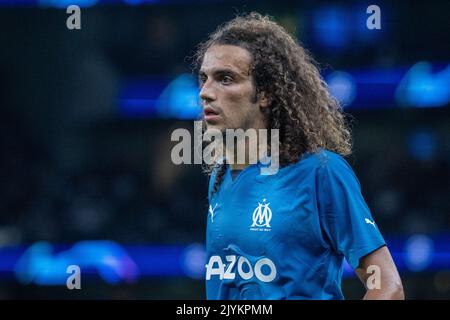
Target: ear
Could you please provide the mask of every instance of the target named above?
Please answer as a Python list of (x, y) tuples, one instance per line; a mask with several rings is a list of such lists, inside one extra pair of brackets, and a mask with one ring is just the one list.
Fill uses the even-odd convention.
[(260, 107), (265, 108), (271, 105), (271, 100), (269, 96), (264, 92), (261, 92), (259, 95), (259, 103)]

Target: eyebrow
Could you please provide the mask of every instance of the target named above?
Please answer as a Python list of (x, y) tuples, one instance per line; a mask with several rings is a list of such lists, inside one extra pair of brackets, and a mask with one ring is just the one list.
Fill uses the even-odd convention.
[[(213, 76), (224, 75), (237, 75), (237, 76), (241, 75), (241, 74), (231, 69), (227, 68), (223, 68), (219, 69), (213, 69), (211, 73), (212, 73)], [(207, 75), (205, 71), (204, 70), (200, 70), (199, 72), (199, 76), (202, 76)]]

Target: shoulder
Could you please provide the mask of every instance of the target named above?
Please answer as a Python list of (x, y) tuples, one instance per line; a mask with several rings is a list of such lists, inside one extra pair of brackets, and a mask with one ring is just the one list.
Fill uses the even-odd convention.
[(358, 181), (357, 177), (349, 163), (344, 158), (344, 157), (334, 152), (324, 149), (319, 149), (317, 152), (305, 154), (299, 162), (299, 163), (304, 170), (315, 175), (317, 183), (324, 182), (335, 182), (340, 181), (340, 184), (346, 184), (352, 181)]
[(303, 165), (311, 169), (313, 168), (321, 170), (330, 170), (351, 169), (351, 168), (347, 161), (340, 155), (334, 152), (324, 149), (320, 149), (313, 153), (305, 153), (299, 161), (299, 164)]

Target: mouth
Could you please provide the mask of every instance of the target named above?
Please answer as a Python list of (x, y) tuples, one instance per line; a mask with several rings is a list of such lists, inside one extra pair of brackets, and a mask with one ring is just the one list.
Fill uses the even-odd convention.
[(219, 117), (220, 117), (218, 112), (216, 112), (213, 108), (209, 107), (205, 107), (203, 112), (204, 118), (207, 123), (208, 121), (208, 123), (217, 121)]

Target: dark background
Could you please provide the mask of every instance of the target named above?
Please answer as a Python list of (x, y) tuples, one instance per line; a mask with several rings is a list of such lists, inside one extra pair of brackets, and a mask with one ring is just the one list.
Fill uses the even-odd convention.
[[(193, 128), (193, 121), (145, 114), (130, 116), (120, 111), (120, 98), (129, 79), (171, 79), (191, 71), (188, 57), (192, 56), (196, 45), (219, 25), (240, 13), (255, 10), (272, 16), (297, 37), (319, 62), (325, 75), (336, 70), (407, 70), (420, 61), (426, 61), (437, 67), (434, 72), (448, 68), (450, 59), (448, 14), (450, 7), (445, 1), (428, 2), (302, 1), (162, 1), (133, 5), (118, 1), (102, 1), (94, 6), (81, 8), (82, 30), (67, 30), (65, 7), (40, 6), (32, 1), (21, 3), (9, 2), (0, 8), (0, 248), (22, 250), (36, 242), (71, 245), (83, 240), (111, 240), (124, 246), (132, 244), (165, 246), (204, 243), (207, 206), (207, 179), (199, 165), (174, 165), (170, 160), (171, 132), (178, 127)], [(368, 94), (366, 98), (374, 104), (351, 104), (345, 109), (353, 118), (354, 152), (348, 159), (360, 180), (363, 193), (383, 234), (388, 238), (405, 239), (418, 234), (428, 237), (450, 233), (450, 110), (448, 101), (436, 106), (401, 105), (394, 100), (378, 103), (378, 97)], [(0, 270), (0, 298), (177, 299), (200, 299), (205, 297), (203, 280), (181, 275), (141, 277), (133, 283), (108, 284), (96, 275), (83, 279), (82, 290), (69, 291), (64, 285), (41, 285), (34, 283), (20, 283), (13, 270)], [(337, 44), (323, 44), (314, 29), (318, 14), (325, 8), (335, 8), (345, 19), (359, 10), (365, 18), (365, 8), (371, 4), (380, 5), (382, 15), (382, 29), (348, 37)], [(406, 296), (415, 299), (450, 299), (450, 253), (449, 249), (438, 267), (418, 270), (401, 269)], [(362, 297), (364, 289), (355, 277), (343, 281), (343, 289), (347, 298), (356, 299)], [(349, 34), (356, 32), (352, 24), (343, 24)], [(442, 87), (448, 91), (450, 84), (448, 76)]]

